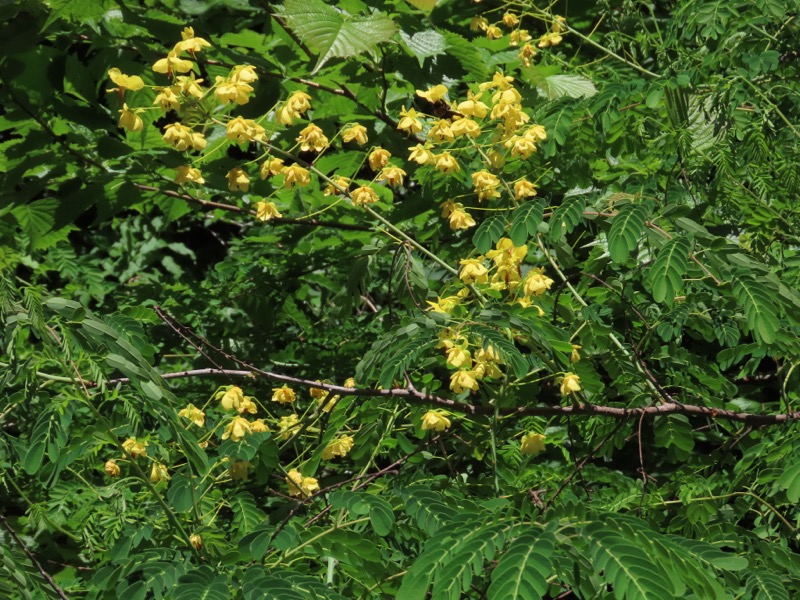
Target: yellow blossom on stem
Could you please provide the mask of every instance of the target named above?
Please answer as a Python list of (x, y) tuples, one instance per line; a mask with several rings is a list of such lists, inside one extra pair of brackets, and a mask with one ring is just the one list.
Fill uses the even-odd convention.
[(246, 412), (250, 414), (255, 414), (257, 411), (257, 405), (253, 401), (251, 397), (244, 397), (241, 403), (237, 408), (238, 414), (243, 414)]
[(532, 154), (537, 152), (537, 147), (535, 142), (528, 137), (522, 136), (515, 136), (503, 144), (507, 147), (511, 147), (511, 155), (515, 157), (519, 157), (523, 159), (529, 158)]
[(421, 429), (424, 430), (443, 431), (451, 426), (451, 422), (442, 411), (432, 410), (427, 412), (422, 416), (421, 423)]
[(532, 44), (526, 43), (520, 50), (518, 57), (524, 66), (530, 67), (532, 63), (532, 59), (538, 52), (536, 48)]
[(250, 65), (237, 65), (232, 70), (229, 76), (230, 82), (249, 84), (259, 79), (254, 67)]
[(243, 105), (249, 103), (249, 94), (253, 92), (254, 88), (247, 83), (230, 81), (226, 80), (222, 77), (216, 76), (216, 88), (214, 94), (218, 101), (223, 104), (235, 103), (239, 105)]
[(566, 30), (566, 19), (562, 16), (556, 15), (553, 22), (551, 27), (551, 31), (555, 33), (560, 33)]
[(386, 181), (390, 186), (395, 187), (403, 185), (404, 177), (408, 174), (402, 169), (395, 166), (388, 166), (383, 168), (378, 179), (380, 181)]
[(532, 126), (525, 132), (524, 136), (537, 142), (546, 140), (547, 136), (546, 129), (541, 125), (536, 124)]
[(329, 391), (322, 388), (315, 388), (313, 387), (309, 389), (309, 393), (312, 398), (318, 401), (325, 399), (329, 395)]
[(205, 91), (198, 85), (204, 81), (201, 79), (197, 80), (192, 72), (189, 76), (177, 76), (175, 82), (173, 89), (178, 89), (183, 94), (197, 98), (201, 98), (205, 95)]
[(323, 451), (321, 456), (323, 460), (330, 460), (337, 457), (343, 457), (347, 455), (352, 448), (354, 440), (352, 436), (347, 435), (337, 438), (329, 443)]
[(198, 534), (192, 534), (189, 538), (190, 543), (195, 550), (199, 550), (203, 547), (203, 542), (202, 537)]
[(482, 83), (478, 86), (481, 92), (487, 89), (494, 89), (505, 90), (511, 88), (511, 84), (514, 80), (514, 78), (510, 76), (506, 76), (501, 72), (495, 72), (491, 81)]
[(354, 124), (342, 130), (342, 140), (346, 143), (352, 141), (354, 141), (362, 146), (368, 142), (367, 129), (362, 125), (358, 124)]
[(104, 471), (108, 477), (117, 478), (120, 474), (120, 468), (114, 459), (109, 459), (104, 465)]
[(481, 134), (481, 130), (480, 125), (475, 121), (469, 118), (461, 118), (455, 120), (450, 127), (450, 129), (454, 136), (467, 136), (471, 138), (474, 138)]
[(545, 275), (542, 267), (531, 269), (527, 275), (523, 283), (523, 294), (526, 296), (540, 296), (551, 287), (554, 281)]
[(331, 196), (346, 193), (349, 189), (351, 182), (350, 178), (340, 176), (332, 177), (332, 182), (327, 184), (323, 191), (323, 196)]
[(545, 48), (554, 46), (560, 43), (563, 39), (560, 33), (552, 32), (548, 32), (540, 37), (537, 45), (540, 48)]
[(309, 171), (302, 167), (296, 164), (284, 167), (283, 167), (281, 171), (284, 175), (283, 188), (292, 188), (296, 185), (304, 187), (310, 184), (311, 180)]
[(414, 134), (422, 131), (423, 126), (416, 110), (412, 108), (407, 109), (402, 108), (400, 112), (401, 118), (398, 124), (397, 129), (401, 131), (405, 131), (411, 134)]
[(301, 145), (301, 151), (305, 152), (310, 151), (321, 152), (328, 146), (329, 142), (328, 138), (324, 135), (323, 130), (313, 123), (308, 125), (301, 131), (296, 139)]
[(438, 155), (436, 158), (435, 166), (436, 170), (444, 174), (447, 174), (460, 171), (460, 167), (456, 159), (447, 150)]
[(155, 98), (153, 104), (161, 107), (164, 111), (175, 110), (179, 110), (181, 105), (180, 103), (180, 99), (176, 93), (174, 88), (166, 87), (167, 88), (162, 88)]
[(471, 19), (469, 27), (473, 31), (482, 31), (486, 29), (489, 25), (487, 19), (481, 16), (476, 16)]
[(509, 45), (513, 47), (517, 46), (521, 43), (527, 42), (532, 39), (528, 31), (524, 29), (519, 29), (511, 32), (510, 36)]
[(488, 106), (480, 100), (481, 93), (476, 95), (469, 91), (467, 100), (462, 102), (457, 105), (456, 110), (460, 113), (467, 117), (484, 118), (488, 112)]
[(527, 254), (527, 246), (523, 245), (518, 247), (514, 245), (511, 239), (503, 237), (496, 244), (495, 249), (491, 250), (486, 253), (486, 257), (494, 261), (498, 267), (502, 266), (517, 267), (524, 259)]
[(247, 434), (251, 433), (251, 425), (249, 421), (242, 417), (234, 417), (226, 426), (222, 436), (223, 441), (230, 438), (233, 442), (240, 442)]
[(364, 206), (378, 202), (379, 198), (376, 192), (368, 186), (362, 186), (352, 191), (351, 196), (352, 203), (357, 206)]
[(522, 437), (520, 449), (521, 449), (522, 453), (533, 456), (535, 457), (545, 450), (545, 442), (546, 436), (538, 433), (529, 433)]
[(429, 310), (432, 312), (438, 312), (446, 314), (450, 314), (454, 308), (460, 304), (461, 300), (458, 296), (449, 296), (444, 298), (438, 297), (436, 301), (426, 301), (429, 306)]
[(581, 391), (580, 378), (576, 373), (566, 373), (563, 377), (561, 382), (560, 389), (562, 396), (566, 396), (570, 394), (579, 392)]
[(278, 437), (281, 440), (286, 440), (292, 437), (296, 430), (300, 428), (299, 418), (296, 414), (292, 414), (280, 418), (278, 425), (280, 430)]
[(259, 201), (254, 206), (256, 217), (259, 221), (268, 221), (274, 218), (281, 218), (282, 216), (274, 202), (268, 201)]
[(468, 212), (466, 211), (461, 203), (453, 203), (453, 207), (448, 216), (450, 228), (454, 230), (465, 230), (475, 226), (476, 222)]
[[(108, 70), (108, 75), (112, 82), (117, 85), (119, 90), (124, 93), (125, 90), (136, 91), (140, 90), (145, 86), (143, 79), (140, 77), (135, 75), (131, 76), (123, 74), (118, 68), (112, 68)], [(112, 92), (116, 90), (108, 90)]]
[(521, 200), (528, 197), (537, 196), (538, 191), (534, 184), (525, 179), (521, 179), (513, 184), (514, 195), (517, 200)]
[(238, 410), (244, 401), (245, 397), (242, 388), (232, 385), (224, 388), (215, 395), (216, 399), (220, 400), (221, 407), (225, 410)]
[(472, 174), (471, 176), (474, 188), (478, 194), (479, 201), (500, 197), (500, 193), (497, 189), (501, 181), (493, 174), (485, 170), (481, 170)]
[(205, 422), (205, 413), (200, 409), (191, 404), (189, 404), (178, 412), (178, 416), (187, 419), (198, 427), (203, 427)]
[(118, 122), (118, 126), (132, 132), (139, 132), (143, 127), (143, 121), (136, 113), (128, 108), (127, 104), (123, 104), (123, 108), (119, 111), (121, 115)]
[(293, 403), (296, 399), (296, 395), (294, 391), (286, 385), (279, 388), (273, 388), (273, 392), (272, 401), (278, 402), (282, 404)]
[(251, 433), (260, 433), (269, 431), (268, 426), (264, 423), (262, 419), (258, 419), (250, 422)]
[(482, 258), (476, 258), (474, 259), (461, 259), (460, 261), (461, 269), (459, 273), (459, 277), (465, 284), (480, 283), (485, 283), (488, 279), (488, 269), (483, 265)]
[(301, 473), (296, 469), (292, 469), (287, 474), (286, 481), (288, 488), (288, 492), (290, 496), (301, 497), (308, 497), (320, 489), (318, 483), (317, 479), (310, 477), (303, 477)]
[(260, 168), (260, 176), (262, 180), (270, 176), (273, 176), (281, 173), (284, 167), (284, 160), (279, 158), (272, 157), (268, 157), (262, 164)]
[(377, 171), (388, 165), (389, 160), (391, 157), (391, 153), (383, 148), (377, 148), (372, 150), (368, 156), (368, 161), (370, 166), (373, 171)]
[(134, 459), (140, 456), (145, 456), (147, 452), (146, 449), (149, 444), (145, 441), (140, 441), (133, 437), (129, 437), (122, 445), (123, 449)]
[(429, 164), (435, 160), (434, 154), (427, 148), (418, 143), (417, 145), (412, 148), (408, 159), (422, 165)]
[(490, 25), (492, 26), (487, 27), (484, 33), (487, 38), (491, 40), (499, 39), (503, 37), (503, 33), (498, 26)]
[(447, 87), (442, 84), (439, 84), (428, 88), (426, 91), (416, 90), (416, 95), (425, 99), (432, 103), (436, 103), (442, 100), (448, 92)]
[(472, 368), (472, 357), (467, 349), (459, 346), (453, 346), (447, 350), (446, 359), (447, 365), (453, 368), (457, 369), (461, 368), (470, 369)]
[(186, 73), (192, 70), (193, 64), (191, 61), (180, 58), (177, 53), (173, 49), (166, 57), (159, 60), (152, 66), (153, 71), (158, 73), (170, 75), (170, 76), (174, 73)]
[(575, 363), (579, 362), (581, 357), (579, 352), (582, 347), (582, 345), (572, 344), (572, 351), (570, 357), (570, 362), (574, 364)]
[(431, 128), (428, 133), (428, 139), (438, 143), (441, 142), (446, 142), (453, 141), (455, 136), (450, 127), (450, 122), (443, 119), (436, 122)]
[(167, 467), (158, 461), (154, 461), (152, 465), (151, 471), (149, 479), (151, 483), (155, 484), (165, 480), (169, 480), (170, 478)]
[(250, 179), (247, 173), (241, 167), (233, 167), (227, 174), (228, 187), (230, 191), (241, 191), (245, 192), (249, 191), (250, 183)]
[(476, 375), (473, 371), (467, 370), (459, 370), (451, 375), (450, 388), (453, 392), (459, 394), (469, 389), (470, 390), (477, 391), (479, 386), (477, 380)]
[(164, 129), (163, 141), (172, 146), (179, 151), (184, 151), (191, 147), (195, 149), (202, 149), (206, 146), (206, 141), (202, 135), (194, 132), (189, 128), (179, 123), (173, 123), (165, 126)]
[(502, 21), (505, 26), (509, 28), (513, 28), (517, 26), (520, 21), (518, 16), (510, 12), (506, 12), (502, 17)]
[(254, 141), (262, 141), (266, 134), (266, 130), (252, 119), (245, 119), (241, 117), (236, 117), (228, 122), (226, 126), (226, 137), (230, 140), (234, 140), (239, 143)]
[(177, 44), (181, 51), (187, 51), (191, 53), (199, 52), (204, 48), (210, 48), (211, 44), (206, 40), (196, 36), (193, 27), (185, 27), (181, 33), (182, 41)]

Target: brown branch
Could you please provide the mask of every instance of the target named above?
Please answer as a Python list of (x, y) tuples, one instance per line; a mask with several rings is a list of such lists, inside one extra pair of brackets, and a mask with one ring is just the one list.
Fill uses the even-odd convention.
[[(677, 414), (742, 422), (754, 426), (761, 426), (783, 424), (800, 420), (800, 411), (777, 414), (750, 413), (703, 406), (668, 402), (660, 405), (630, 408), (589, 404), (562, 406), (558, 405), (530, 406), (500, 409), (499, 414), (503, 416), (596, 416), (624, 420), (655, 417), (660, 415)], [(457, 413), (472, 415), (493, 415), (496, 409), (491, 406), (479, 406), (437, 396), (416, 390), (404, 388), (381, 389), (363, 388), (352, 388), (295, 377), (251, 367), (249, 370), (216, 369), (212, 368), (190, 370), (163, 374), (163, 379), (169, 379), (217, 375), (231, 377), (246, 377), (261, 376), (269, 380), (305, 388), (321, 388), (336, 394), (363, 397), (377, 397), (401, 399), (410, 403), (424, 406), (433, 405), (442, 407)], [(107, 384), (130, 383), (130, 378), (108, 379)], [(95, 385), (91, 381), (86, 384)]]
[[(209, 209), (219, 209), (239, 214), (256, 215), (255, 211), (228, 204), (220, 203), (201, 199), (186, 193), (181, 193), (171, 190), (166, 190), (145, 184), (133, 183), (134, 186), (141, 190), (159, 193), (171, 197), (198, 204)], [(277, 225), (303, 225), (313, 227), (323, 227), (346, 230), (372, 231), (370, 226), (355, 224), (350, 224), (333, 221), (322, 221), (315, 219), (297, 219), (280, 217), (272, 219), (267, 222)]]
[(65, 593), (56, 583), (47, 571), (43, 568), (34, 555), (25, 545), (18, 536), (15, 531), (8, 523), (5, 517), (0, 514), (0, 521), (11, 536), (43, 577), (62, 600), (69, 600), (67, 595)]

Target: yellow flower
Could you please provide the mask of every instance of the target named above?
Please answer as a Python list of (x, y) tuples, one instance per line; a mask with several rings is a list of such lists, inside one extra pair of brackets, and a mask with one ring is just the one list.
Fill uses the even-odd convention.
[(537, 195), (538, 191), (534, 184), (525, 179), (521, 179), (514, 183), (513, 189), (515, 198), (518, 200)]
[(572, 344), (572, 351), (570, 357), (570, 362), (574, 364), (580, 361), (580, 354), (579, 350), (583, 347), (580, 345)]
[(247, 434), (251, 433), (251, 425), (249, 421), (242, 417), (234, 417), (226, 426), (222, 436), (223, 441), (230, 438), (233, 442), (238, 442), (244, 438)]
[(170, 478), (168, 471), (165, 465), (157, 461), (154, 461), (152, 466), (150, 475), (149, 479), (151, 483), (155, 484), (163, 480), (169, 480)]
[(192, 534), (189, 538), (190, 543), (195, 550), (199, 550), (203, 546), (203, 542), (202, 537), (198, 534)]
[(129, 437), (122, 445), (123, 449), (134, 459), (140, 456), (146, 456), (147, 452), (146, 449), (149, 444), (145, 441), (140, 441), (133, 437)]
[(540, 296), (551, 287), (554, 282), (552, 279), (543, 274), (543, 268), (539, 267), (531, 270), (527, 275), (523, 284), (523, 293), (526, 297), (531, 295)]
[(268, 157), (262, 164), (260, 168), (260, 176), (262, 180), (270, 176), (273, 176), (281, 173), (284, 167), (284, 160), (279, 158), (272, 157)]
[(180, 76), (176, 77), (175, 86), (174, 84), (173, 89), (177, 88), (184, 94), (198, 98), (202, 98), (205, 94), (204, 90), (198, 85), (204, 81), (202, 79), (196, 80), (193, 73), (187, 76)]
[(509, 45), (513, 47), (517, 46), (521, 43), (527, 42), (532, 39), (530, 35), (528, 30), (523, 29), (519, 29), (511, 32), (510, 36)]
[(301, 131), (296, 139), (301, 145), (301, 151), (305, 152), (310, 151), (321, 152), (328, 146), (329, 142), (328, 138), (324, 135), (323, 131), (316, 125), (312, 123), (308, 125)]
[(249, 94), (253, 92), (254, 88), (246, 83), (226, 80), (220, 76), (216, 76), (216, 83), (215, 96), (219, 102), (224, 104), (233, 103), (241, 105), (249, 103)]
[(426, 301), (430, 306), (428, 310), (432, 312), (438, 312), (446, 314), (450, 314), (454, 308), (460, 304), (461, 300), (458, 296), (449, 296), (444, 298), (438, 297), (436, 302), (430, 301)]
[(251, 465), (248, 461), (240, 460), (236, 460), (228, 467), (228, 472), (232, 480), (234, 481), (247, 479), (249, 469)]
[(311, 98), (307, 93), (300, 91), (293, 91), (287, 99), (286, 103), (291, 109), (293, 111), (299, 115), (304, 113), (311, 108), (310, 100)]
[(326, 446), (321, 455), (323, 460), (330, 460), (337, 457), (345, 457), (353, 447), (353, 437), (346, 435), (334, 440)]
[(337, 176), (332, 178), (332, 183), (327, 184), (323, 191), (323, 196), (329, 196), (342, 194), (349, 190), (351, 181), (348, 177)]
[(510, 76), (505, 76), (503, 73), (498, 71), (493, 76), (492, 80), (489, 82), (482, 83), (478, 86), (481, 92), (487, 89), (493, 89), (506, 90), (512, 88), (511, 84), (514, 80), (514, 78)]
[(388, 165), (387, 164), (391, 156), (390, 152), (382, 148), (375, 148), (368, 156), (368, 161), (370, 166), (373, 171), (377, 171)]
[(254, 206), (256, 213), (256, 219), (263, 221), (268, 221), (274, 218), (281, 218), (282, 214), (279, 212), (275, 203), (268, 201), (259, 201)]
[(451, 375), (450, 388), (453, 392), (459, 394), (469, 389), (475, 391), (479, 390), (475, 372), (468, 370), (459, 370)]
[(285, 188), (292, 188), (296, 185), (304, 187), (310, 184), (311, 180), (309, 171), (302, 167), (296, 164), (284, 167), (283, 167), (281, 171), (285, 176), (283, 186)]
[(188, 166), (181, 166), (176, 168), (176, 175), (174, 181), (175, 183), (180, 184), (191, 182), (200, 184), (204, 184), (205, 181), (201, 173), (198, 169)]
[(133, 75), (132, 77), (124, 74), (117, 68), (112, 68), (108, 70), (108, 75), (112, 82), (119, 86), (119, 90), (123, 92), (126, 90), (135, 91), (141, 90), (145, 84), (141, 77)]
[(203, 427), (205, 420), (205, 413), (200, 409), (196, 407), (192, 404), (188, 404), (185, 408), (181, 409), (178, 413), (178, 417), (183, 417), (194, 423), (198, 427)]
[(546, 140), (547, 136), (546, 129), (541, 125), (536, 124), (532, 126), (525, 132), (524, 136), (537, 142)]
[(450, 122), (443, 119), (436, 122), (431, 128), (428, 133), (428, 139), (437, 142), (454, 141), (454, 134), (450, 127)]
[(268, 426), (264, 423), (262, 419), (258, 419), (253, 421), (250, 425), (251, 431), (253, 433), (260, 433), (269, 431)]
[(249, 84), (259, 79), (254, 67), (250, 65), (238, 65), (233, 68), (229, 77), (229, 80), (235, 83), (240, 83)]
[(560, 33), (566, 30), (566, 19), (562, 16), (556, 15), (553, 22), (551, 27), (551, 31), (555, 33)]
[(173, 72), (182, 73), (186, 73), (192, 70), (193, 64), (191, 61), (179, 58), (178, 54), (174, 50), (168, 53), (167, 57), (159, 60), (152, 66), (153, 71), (159, 73), (166, 74), (171, 76)]
[(250, 414), (255, 414), (257, 411), (257, 405), (253, 402), (252, 397), (244, 397), (241, 403), (236, 410), (240, 413), (238, 414), (243, 414), (246, 412)]
[(342, 130), (342, 138), (343, 142), (355, 141), (362, 146), (368, 142), (367, 129), (362, 125), (358, 124), (354, 124)]
[(263, 139), (266, 133), (263, 127), (259, 125), (253, 120), (249, 119), (245, 119), (239, 116), (227, 122), (226, 129), (226, 138), (240, 143)]
[(456, 159), (446, 150), (436, 157), (435, 169), (445, 174), (448, 174), (452, 172), (456, 172), (460, 171), (460, 167)]
[(432, 103), (436, 103), (442, 100), (448, 92), (447, 87), (441, 84), (429, 87), (426, 91), (416, 90), (416, 95), (426, 99), (427, 100)]
[(192, 132), (190, 135), (190, 144), (194, 150), (199, 151), (204, 149), (207, 145), (207, 141), (202, 133)]
[[(200, 135), (202, 139), (202, 134), (195, 134), (188, 128), (179, 123), (173, 123), (165, 126), (164, 129), (165, 132), (162, 138), (164, 142), (171, 145), (177, 150), (182, 151), (186, 150), (190, 147), (194, 147), (200, 143), (192, 136)], [(203, 147), (205, 147), (205, 140), (203, 137)]]
[(451, 421), (440, 411), (430, 410), (423, 415), (421, 421), (421, 429), (426, 430), (443, 431), (451, 426)]
[(402, 108), (400, 112), (401, 118), (398, 124), (397, 129), (402, 131), (406, 131), (412, 134), (418, 133), (422, 130), (423, 126), (421, 121), (418, 117), (417, 111), (413, 108), (406, 109)]
[(459, 278), (466, 284), (479, 283), (485, 283), (488, 279), (488, 269), (483, 265), (481, 257), (474, 259), (462, 259), (460, 263), (462, 267), (459, 274)]
[(367, 186), (362, 186), (355, 189), (351, 194), (352, 203), (357, 206), (362, 206), (376, 203), (379, 199), (377, 193), (371, 188)]
[(191, 27), (185, 27), (181, 34), (182, 38), (182, 42), (179, 42), (177, 47), (180, 47), (180, 51), (187, 51), (191, 53), (199, 52), (204, 48), (208, 48), (212, 45), (206, 40), (199, 37), (195, 37), (194, 29)]
[(476, 223), (469, 213), (464, 210), (462, 203), (454, 203), (453, 208), (448, 216), (450, 228), (454, 230), (465, 230), (475, 226)]
[(481, 134), (481, 129), (478, 123), (471, 119), (467, 118), (461, 118), (454, 121), (450, 128), (454, 136), (467, 136), (471, 138), (474, 138)]
[(117, 478), (120, 474), (120, 467), (116, 463), (115, 459), (109, 459), (104, 465), (104, 471), (108, 477)]
[(500, 183), (499, 179), (493, 174), (485, 170), (481, 170), (471, 175), (474, 187), (478, 195), (479, 201), (500, 197), (500, 193), (497, 189)]
[(312, 398), (319, 401), (323, 400), (329, 395), (329, 391), (322, 388), (315, 388), (313, 387), (309, 389), (309, 393)]
[(537, 310), (539, 317), (544, 317), (545, 313), (541, 306), (537, 305), (531, 300), (530, 296), (524, 296), (518, 299), (517, 303), (524, 308), (528, 308), (532, 306)]
[(524, 66), (529, 67), (532, 63), (532, 59), (538, 52), (535, 47), (528, 43), (527, 43), (519, 50), (518, 57)]
[(488, 106), (480, 100), (481, 94), (476, 95), (469, 91), (467, 100), (462, 102), (457, 105), (457, 111), (465, 116), (479, 118), (484, 118), (488, 112)]
[(513, 242), (508, 238), (501, 238), (496, 244), (495, 249), (487, 252), (486, 257), (493, 260), (498, 267), (502, 266), (517, 267), (524, 259), (527, 254), (527, 246), (523, 245), (518, 247), (514, 246)]
[(505, 26), (509, 28), (513, 28), (517, 26), (520, 21), (518, 16), (510, 12), (506, 12), (502, 17), (502, 21)]
[(489, 26), (487, 21), (485, 17), (480, 16), (476, 16), (471, 19), (469, 27), (473, 31), (485, 30)]
[(535, 457), (536, 456), (545, 450), (545, 442), (546, 436), (538, 433), (527, 433), (521, 440), (521, 452)]
[(250, 179), (247, 173), (239, 167), (234, 167), (227, 173), (228, 187), (230, 191), (241, 191), (245, 192), (249, 191), (250, 183)]
[(281, 417), (278, 424), (280, 429), (278, 438), (281, 440), (286, 440), (290, 438), (294, 435), (296, 429), (299, 429), (299, 418), (295, 413), (287, 416)]
[(428, 149), (420, 144), (418, 144), (412, 148), (408, 159), (416, 162), (421, 165), (428, 164), (435, 160), (434, 154)]
[(571, 373), (566, 373), (563, 378), (560, 387), (560, 391), (563, 397), (573, 393), (581, 392), (580, 378), (577, 374)]
[(559, 33), (553, 32), (548, 32), (540, 37), (538, 44), (537, 44), (539, 48), (545, 48), (557, 45), (561, 42), (563, 38)]
[(118, 122), (118, 126), (124, 128), (129, 131), (134, 132), (140, 131), (143, 127), (143, 121), (136, 113), (128, 108), (127, 104), (123, 104), (123, 109), (119, 111), (121, 115)]
[(388, 166), (383, 168), (378, 179), (380, 181), (385, 181), (392, 187), (400, 186), (403, 184), (404, 178), (407, 174), (403, 169), (395, 166)]
[(454, 346), (447, 350), (446, 361), (449, 366), (455, 369), (463, 368), (468, 369), (472, 369), (472, 358), (468, 350), (459, 346)]
[(511, 147), (511, 155), (515, 157), (518, 156), (523, 159), (528, 159), (532, 154), (537, 152), (537, 147), (535, 142), (528, 137), (522, 136), (515, 136), (504, 143), (505, 147)]
[(296, 399), (296, 395), (294, 391), (286, 385), (281, 386), (283, 387), (277, 388), (273, 388), (273, 392), (272, 401), (278, 402), (282, 404), (286, 404), (294, 402)]
[(485, 32), (485, 36), (491, 40), (503, 38), (503, 34), (499, 27), (493, 25), (486, 28)]
[(224, 410), (238, 410), (244, 401), (245, 397), (244, 396), (243, 391), (240, 387), (231, 385), (218, 392), (215, 397), (220, 400), (221, 405)]
[(351, 377), (346, 379), (343, 385), (343, 387), (348, 388), (356, 388), (356, 383), (355, 378)]
[(287, 474), (286, 480), (289, 492), (289, 495), (299, 497), (308, 497), (320, 489), (318, 483), (317, 479), (310, 477), (303, 477), (301, 473), (295, 469), (291, 469)]
[(180, 100), (175, 92), (173, 88), (168, 87), (161, 89), (160, 93), (156, 96), (153, 104), (161, 106), (164, 111), (173, 110), (180, 110)]

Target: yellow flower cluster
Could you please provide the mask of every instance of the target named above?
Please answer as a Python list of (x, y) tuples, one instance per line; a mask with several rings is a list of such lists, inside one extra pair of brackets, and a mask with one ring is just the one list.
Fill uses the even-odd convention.
[(431, 410), (424, 414), (421, 421), (421, 429), (424, 430), (443, 431), (451, 426), (451, 422), (443, 411)]
[(304, 477), (297, 469), (292, 469), (287, 474), (286, 481), (288, 488), (288, 492), (290, 496), (301, 497), (308, 497), (320, 489), (318, 480), (312, 477)]
[(493, 378), (502, 377), (502, 371), (498, 368), (503, 362), (498, 352), (493, 346), (486, 344), (479, 344), (473, 354), (469, 352), (470, 345), (466, 337), (450, 329), (446, 328), (440, 332), (437, 347), (445, 350), (447, 366), (456, 370), (450, 377), (450, 389), (455, 393), (459, 394), (469, 390), (475, 391), (479, 389), (478, 381), (486, 377)]
[(322, 453), (322, 459), (327, 460), (331, 460), (337, 457), (344, 457), (349, 453), (353, 446), (354, 441), (352, 436), (344, 435), (330, 442), (325, 448)]

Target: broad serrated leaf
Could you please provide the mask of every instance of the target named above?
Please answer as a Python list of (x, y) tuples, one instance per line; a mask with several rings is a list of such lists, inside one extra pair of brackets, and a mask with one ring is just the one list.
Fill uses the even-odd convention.
[(497, 241), (502, 237), (505, 229), (506, 221), (505, 215), (495, 215), (488, 218), (478, 227), (473, 236), (473, 242), (478, 252), (483, 254), (492, 248)]
[(17, 220), (23, 231), (33, 240), (34, 240), (48, 233), (54, 225), (55, 221), (55, 213), (58, 208), (59, 203), (57, 199), (53, 198), (43, 198), (30, 203), (18, 206), (12, 210), (12, 213)]
[(511, 223), (510, 238), (513, 244), (518, 247), (524, 245), (529, 236), (534, 236), (537, 232), (539, 225), (542, 221), (544, 207), (542, 201), (534, 200), (521, 205), (514, 213), (513, 218)]
[(435, 56), (444, 53), (447, 47), (447, 43), (443, 35), (434, 30), (426, 30), (409, 35), (401, 30), (400, 35), (403, 41), (411, 52), (417, 59), (422, 68), (425, 58)]
[(571, 232), (582, 220), (582, 214), (586, 204), (586, 198), (582, 195), (572, 195), (574, 196), (565, 197), (561, 205), (554, 210), (549, 222), (549, 239), (553, 242), (560, 240), (563, 236)]
[(563, 74), (549, 76), (537, 83), (537, 87), (541, 95), (546, 97), (550, 100), (556, 100), (563, 97), (578, 98), (587, 98), (595, 95), (597, 90), (592, 81), (580, 75)]
[(549, 532), (538, 534), (534, 532), (526, 532), (519, 536), (509, 547), (500, 560), (492, 573), (491, 582), (487, 594), (488, 600), (502, 600), (508, 598), (533, 599), (542, 598), (548, 590), (547, 578), (551, 576), (551, 557), (555, 544), (554, 536)]
[(654, 299), (658, 302), (665, 302), (671, 306), (678, 291), (683, 288), (683, 276), (688, 268), (688, 258), (690, 247), (690, 241), (683, 237), (675, 237), (664, 245), (659, 252), (650, 271), (648, 280)]
[(612, 260), (616, 263), (625, 262), (630, 254), (636, 247), (644, 229), (645, 220), (649, 213), (650, 205), (643, 202), (643, 204), (631, 204), (624, 206), (614, 218), (608, 236), (609, 252)]
[(775, 334), (780, 328), (780, 323), (777, 317), (777, 309), (766, 286), (751, 277), (744, 276), (732, 279), (732, 290), (739, 304), (744, 311), (748, 326), (760, 343), (770, 344), (775, 341)]
[(336, 57), (344, 58), (375, 50), (379, 44), (390, 40), (397, 33), (397, 25), (384, 13), (374, 13), (365, 17), (356, 17), (332, 7), (321, 0), (286, 0), (281, 8), (280, 15), (285, 19), (288, 26), (302, 41), (320, 55), (312, 73), (316, 72), (330, 59)]
[(472, 326), (471, 333), (480, 338), (484, 349), (491, 345), (500, 355), (503, 360), (512, 368), (514, 375), (518, 378), (523, 378), (528, 372), (528, 362), (517, 347), (506, 337), (499, 331), (483, 326)]
[(489, 78), (489, 72), (478, 50), (475, 45), (460, 35), (450, 32), (444, 32), (443, 34), (447, 42), (447, 53), (458, 61), (467, 73), (476, 81), (483, 81)]

